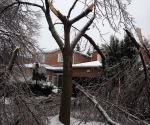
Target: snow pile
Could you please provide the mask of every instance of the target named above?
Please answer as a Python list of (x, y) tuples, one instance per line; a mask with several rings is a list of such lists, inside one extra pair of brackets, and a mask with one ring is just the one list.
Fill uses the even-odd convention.
[[(70, 120), (70, 125), (80, 125), (78, 124), (83, 125), (106, 125), (104, 123), (91, 121), (92, 122), (88, 122), (84, 123), (86, 122), (81, 122), (81, 121), (71, 117)], [(59, 121), (59, 118), (57, 114), (56, 116), (52, 117), (49, 118), (49, 123), (48, 121), (47, 125), (65, 125), (63, 124)]]

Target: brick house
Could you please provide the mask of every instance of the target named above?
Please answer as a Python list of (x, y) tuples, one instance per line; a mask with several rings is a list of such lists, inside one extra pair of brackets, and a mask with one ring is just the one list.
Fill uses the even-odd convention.
[[(77, 51), (74, 51), (73, 56), (72, 64), (73, 70), (73, 78), (86, 77), (97, 77), (99, 76), (102, 69), (101, 66), (102, 66), (101, 61), (102, 60), (100, 55), (99, 55), (97, 51), (94, 50), (91, 54), (91, 56), (86, 55), (81, 53)], [(45, 68), (46, 71), (45, 72), (47, 76), (47, 81), (50, 81), (56, 85), (61, 87), (62, 83), (61, 84), (63, 73), (63, 61), (62, 54), (60, 49), (55, 49), (57, 50), (49, 51), (44, 51), (43, 53), (39, 53), (37, 57), (39, 62), (40, 62), (41, 66), (41, 67)], [(27, 73), (27, 74), (31, 76), (34, 65), (33, 64), (29, 64), (25, 66), (28, 68)], [(142, 53), (146, 64), (149, 64), (149, 59), (146, 53), (143, 51)], [(104, 53), (104, 48), (100, 48), (102, 52), (103, 51)]]
[[(63, 61), (62, 54), (60, 49), (55, 49), (57, 50), (49, 51), (44, 51), (43, 53), (39, 53), (37, 54), (37, 58), (40, 63), (40, 67), (44, 67), (42, 68), (45, 73), (47, 77), (47, 81), (51, 81), (53, 83), (57, 86), (61, 87), (62, 85), (61, 81), (62, 83), (63, 69)], [(98, 53), (96, 53), (96, 51), (92, 53), (92, 56), (89, 56), (81, 53), (77, 51), (74, 51), (73, 56), (72, 62), (73, 72), (73, 77), (94, 77), (99, 76), (99, 75), (101, 68), (100, 69), (101, 65), (100, 58)], [(27, 72), (28, 76), (30, 74), (31, 76), (34, 65), (32, 64), (26, 64)], [(45, 68), (45, 72), (44, 70)]]

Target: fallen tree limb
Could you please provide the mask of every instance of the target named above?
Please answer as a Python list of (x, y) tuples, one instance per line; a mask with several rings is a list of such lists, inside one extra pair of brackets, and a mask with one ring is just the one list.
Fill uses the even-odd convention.
[(126, 111), (124, 109), (117, 105), (112, 104), (106, 101), (102, 100), (103, 101), (108, 104), (116, 108), (130, 117), (141, 122), (142, 123), (144, 123), (146, 125), (150, 125), (150, 124), (145, 121), (140, 119), (134, 115), (133, 115)]
[[(84, 88), (77, 83), (73, 81), (73, 82), (80, 91), (91, 101), (100, 112), (103, 116), (108, 122), (110, 125), (120, 125), (120, 124), (114, 121), (110, 118), (106, 112), (96, 100), (90, 93), (86, 92)], [(142, 123), (144, 123), (146, 125), (150, 125), (150, 124), (143, 120), (142, 120), (126, 111), (120, 107), (116, 105), (110, 104), (111, 103), (104, 101), (110, 105), (114, 106), (116, 108), (126, 114), (130, 117), (141, 122)]]
[(73, 81), (74, 85), (75, 84), (77, 88), (78, 89), (91, 101), (103, 116), (108, 123), (110, 125), (121, 125), (121, 124), (114, 121), (110, 118), (106, 112), (101, 106), (98, 102), (94, 97), (95, 96), (93, 96), (89, 93), (84, 90), (84, 88), (77, 83)]

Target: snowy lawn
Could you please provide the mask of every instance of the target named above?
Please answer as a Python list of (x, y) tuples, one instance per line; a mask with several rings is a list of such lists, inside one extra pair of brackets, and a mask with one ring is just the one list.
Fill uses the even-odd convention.
[[(86, 122), (82, 122), (79, 120), (75, 119), (71, 117), (70, 121), (70, 125), (104, 125), (104, 123), (91, 121), (92, 122), (88, 122), (84, 123)], [(50, 117), (48, 122), (47, 125), (65, 125), (63, 124), (59, 121), (59, 116), (57, 115), (53, 117)]]

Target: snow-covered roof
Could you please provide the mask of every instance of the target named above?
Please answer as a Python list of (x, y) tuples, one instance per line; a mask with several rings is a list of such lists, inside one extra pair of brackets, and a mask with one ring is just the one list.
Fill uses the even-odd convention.
[[(76, 64), (73, 64), (72, 67), (75, 68), (82, 68), (95, 67), (101, 67), (102, 65), (102, 63), (98, 61), (94, 61), (90, 62)], [(45, 64), (40, 64), (40, 67), (44, 67), (49, 70), (58, 71), (62, 71), (63, 69), (63, 67), (61, 66), (52, 66)], [(25, 67), (30, 68), (34, 68), (35, 63), (31, 64), (25, 64)]]
[(99, 61), (93, 61), (91, 62), (81, 63), (77, 64), (73, 64), (73, 66), (71, 67), (76, 68), (80, 68), (93, 67), (101, 67), (102, 65), (103, 64)]

